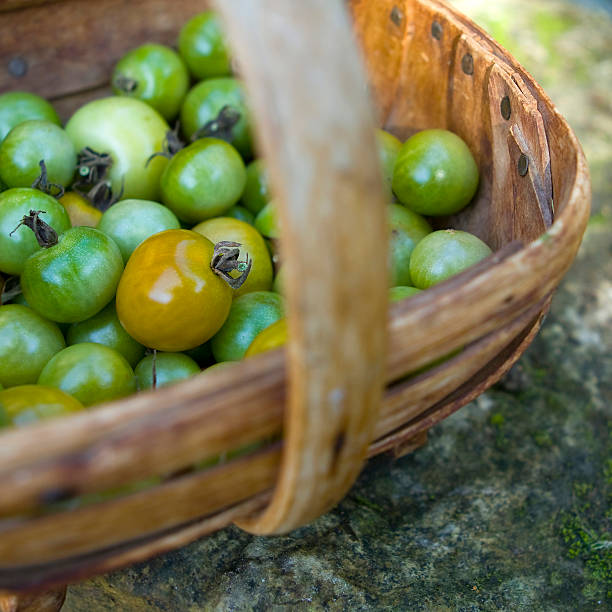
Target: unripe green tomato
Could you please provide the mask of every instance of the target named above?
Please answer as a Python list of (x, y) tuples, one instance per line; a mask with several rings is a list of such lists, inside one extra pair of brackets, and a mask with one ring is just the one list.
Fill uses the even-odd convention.
[(104, 345), (93, 343), (83, 343), (70, 346), (57, 353), (47, 364), (43, 369), (38, 380), (38, 384), (58, 388), (78, 399), (83, 405), (87, 406), (120, 398), (135, 392), (136, 388), (133, 370), (123, 356), (116, 351)]
[(189, 76), (186, 65), (180, 56), (171, 48), (160, 44), (148, 43), (131, 50), (122, 57), (115, 66), (111, 80), (114, 94), (118, 95), (136, 98), (148, 104), (156, 110), (167, 120), (171, 120), (178, 114), (180, 107), (189, 87)]
[(94, 316), (86, 320), (72, 324), (68, 329), (66, 336), (67, 343), (71, 345), (89, 342), (105, 345), (119, 352), (133, 368), (141, 360), (145, 352), (145, 347), (132, 338), (121, 325), (117, 316), (114, 300)]
[(388, 209), (388, 222), (390, 230), (389, 249), (389, 286), (409, 286), (413, 285), (410, 273), (410, 261), (413, 250), (420, 240), (431, 233), (432, 229), (428, 222), (420, 215), (398, 204), (389, 204)]
[(162, 201), (180, 220), (196, 223), (212, 217), (221, 215), (235, 204), (241, 196), (246, 178), (244, 163), (238, 153), (230, 144), (216, 138), (203, 138), (182, 149), (171, 159), (163, 173), (160, 182)]
[(65, 340), (57, 325), (35, 312), (29, 307), (18, 304), (0, 305), (0, 383), (5, 387), (9, 387), (28, 384), (36, 382), (44, 366), (54, 355), (65, 347)]
[(241, 221), (245, 222), (253, 226), (255, 218), (253, 214), (247, 209), (239, 205), (235, 205), (225, 212), (225, 216), (234, 218)]
[(389, 289), (389, 299), (391, 303), (397, 302), (417, 294), (421, 292), (421, 290), (415, 287), (407, 286), (396, 286)]
[(255, 219), (255, 227), (264, 237), (277, 239), (280, 238), (280, 227), (276, 209), (277, 203), (273, 200), (272, 200), (266, 204), (257, 215)]
[(392, 134), (382, 129), (377, 129), (376, 133), (378, 153), (382, 171), (384, 184), (387, 192), (387, 197), (392, 198), (393, 196), (392, 187), (393, 173), (397, 157), (402, 146), (402, 142)]
[(153, 365), (155, 362), (156, 388), (174, 383), (199, 373), (200, 369), (197, 363), (190, 357), (182, 353), (171, 353), (157, 352), (154, 358), (152, 354), (144, 357), (138, 364), (135, 369), (138, 390), (142, 390), (151, 389), (153, 385)]
[(236, 361), (242, 359), (250, 344), (261, 331), (279, 319), (284, 315), (284, 306), (282, 297), (275, 293), (268, 291), (257, 291), (240, 296), (233, 301), (229, 314), (223, 326), (211, 340), (211, 347), (216, 361)]
[(28, 92), (15, 91), (6, 93), (0, 95), (0, 142), (2, 142), (11, 129), (24, 121), (29, 120), (40, 119), (49, 121), (61, 127), (61, 122), (55, 110), (51, 104), (39, 96)]
[(261, 159), (256, 159), (247, 165), (246, 170), (246, 182), (243, 194), (241, 200), (243, 205), (256, 216), (272, 198), (265, 162)]
[(99, 153), (109, 153), (113, 163), (108, 172), (113, 194), (117, 195), (122, 192), (122, 197), (153, 200), (158, 201), (160, 176), (168, 161), (164, 156), (157, 156), (149, 160), (154, 153), (163, 151), (163, 143), (169, 130), (169, 126), (162, 116), (150, 106), (140, 100), (125, 97), (113, 96), (92, 101), (79, 108), (67, 123), (65, 129), (78, 153), (88, 147)]
[(410, 273), (415, 287), (425, 289), (449, 278), (463, 271), (491, 254), (491, 250), (484, 242), (474, 235), (464, 231), (449, 229), (434, 232), (422, 239), (415, 248), (410, 259)]
[(56, 388), (33, 384), (18, 386), (0, 391), (0, 427), (2, 427), (2, 413), (6, 418), (6, 425), (11, 425), (21, 426), (59, 416), (72, 414), (83, 410), (83, 405), (74, 397)]
[(123, 270), (123, 262), (119, 248), (110, 237), (96, 229), (84, 226), (79, 226), (68, 230), (60, 235), (56, 245), (40, 250), (29, 257), (25, 264), (21, 279), (21, 286), (25, 298), (32, 308), (56, 322), (72, 323), (89, 319), (109, 303), (114, 296)]
[(116, 203), (104, 212), (96, 228), (113, 238), (120, 250), (125, 264), (137, 246), (147, 238), (155, 234), (168, 229), (179, 229), (180, 223), (172, 211), (159, 203), (147, 200), (127, 199)]
[(447, 130), (431, 129), (416, 133), (404, 143), (398, 155), (394, 169), (392, 186), (393, 190), (400, 202), (412, 210), (421, 214), (434, 216), (449, 215), (457, 212), (466, 206), (475, 194), (479, 178), (477, 165), (466, 143), (457, 135)]
[(178, 40), (178, 49), (193, 76), (198, 80), (231, 74), (231, 67), (229, 53), (223, 34), (218, 16), (212, 11), (205, 11), (191, 18), (181, 29)]
[(10, 274), (17, 275), (23, 273), (24, 265), (29, 256), (41, 249), (32, 231), (24, 225), (16, 228), (23, 218), (29, 214), (30, 210), (45, 211), (39, 215), (40, 219), (50, 225), (60, 234), (71, 227), (69, 216), (64, 207), (54, 198), (38, 190), (27, 188), (12, 188), (0, 193), (0, 271)]
[(242, 83), (235, 78), (227, 77), (225, 78), (209, 79), (196, 84), (188, 93), (184, 100), (181, 110), (180, 116), (182, 131), (187, 140), (191, 140), (197, 130), (209, 122), (215, 120), (223, 108), (227, 106), (238, 113), (240, 117), (236, 124), (231, 127), (231, 137), (227, 139), (238, 151), (245, 160), (249, 160), (252, 156), (252, 130), (250, 116)]
[(14, 127), (6, 137), (0, 146), (0, 177), (8, 187), (31, 187), (41, 173), (40, 161), (44, 161), (47, 173), (47, 181), (65, 187), (71, 183), (75, 172), (77, 160), (76, 152), (70, 139), (63, 129), (50, 121), (40, 120), (28, 120)]

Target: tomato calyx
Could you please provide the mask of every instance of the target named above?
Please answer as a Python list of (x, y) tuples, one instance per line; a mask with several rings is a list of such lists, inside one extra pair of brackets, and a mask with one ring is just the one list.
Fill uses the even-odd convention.
[(162, 151), (158, 151), (152, 154), (145, 162), (145, 169), (153, 158), (160, 156), (169, 159), (173, 157), (177, 153), (184, 148), (185, 144), (179, 137), (180, 121), (177, 121), (173, 129), (167, 131), (162, 144)]
[(58, 199), (62, 197), (65, 191), (63, 186), (59, 184), (49, 182), (48, 178), (46, 165), (44, 160), (40, 160), (39, 165), (41, 172), (37, 179), (32, 183), (31, 187)]
[(86, 147), (78, 153), (77, 160), (77, 169), (80, 179), (74, 184), (78, 186), (93, 185), (105, 179), (113, 163), (112, 157), (107, 153), (99, 153), (88, 147)]
[(237, 109), (229, 105), (225, 105), (220, 110), (218, 114), (215, 118), (208, 121), (194, 132), (191, 138), (192, 142), (205, 137), (214, 137), (231, 143), (234, 137), (233, 130), (234, 126), (240, 121), (242, 115)]
[(104, 152), (100, 153), (87, 146), (79, 152), (77, 162), (78, 179), (71, 188), (91, 203), (94, 207), (103, 212), (122, 198), (124, 187), (123, 181), (119, 194), (115, 196), (112, 191), (111, 184), (107, 177), (109, 171), (113, 164), (113, 160), (110, 154)]
[(138, 81), (134, 79), (128, 77), (122, 74), (117, 74), (113, 80), (113, 86), (120, 90), (122, 92), (128, 94), (133, 93), (137, 89), (138, 85)]
[(58, 234), (53, 228), (39, 217), (40, 214), (46, 213), (46, 211), (38, 210), (39, 211), (30, 210), (29, 214), (24, 216), (18, 225), (10, 232), (9, 236), (13, 234), (17, 229), (23, 225), (32, 230), (35, 236), (37, 241), (42, 248), (48, 248), (58, 244)]
[[(243, 285), (247, 278), (252, 266), (252, 260), (247, 253), (245, 261), (238, 261), (241, 244), (233, 241), (221, 241), (215, 244), (211, 266), (212, 271), (219, 276), (233, 289), (238, 289)], [(241, 273), (239, 277), (234, 277), (229, 274), (233, 271), (237, 271)]]

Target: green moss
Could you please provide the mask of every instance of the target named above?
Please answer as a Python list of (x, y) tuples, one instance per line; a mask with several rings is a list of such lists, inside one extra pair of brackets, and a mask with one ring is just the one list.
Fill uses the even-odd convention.
[[(586, 482), (576, 482), (573, 486), (573, 501), (571, 510), (561, 513), (561, 536), (566, 546), (566, 555), (571, 559), (581, 559), (584, 563), (587, 582), (582, 594), (588, 598), (604, 596), (612, 601), (612, 513), (610, 509), (612, 502), (612, 458), (604, 460), (602, 481), (595, 484)], [(611, 429), (607, 448), (608, 454), (612, 453), (612, 429)]]

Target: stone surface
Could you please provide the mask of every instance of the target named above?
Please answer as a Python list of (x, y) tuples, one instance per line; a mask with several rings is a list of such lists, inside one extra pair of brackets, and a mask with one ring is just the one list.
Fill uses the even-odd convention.
[(594, 213), (577, 261), (561, 286), (542, 331), (516, 367), (501, 383), (430, 432), (429, 445), (395, 462), (380, 457), (371, 462), (345, 501), (334, 511), (289, 536), (276, 538), (252, 537), (232, 527), (163, 557), (71, 587), (64, 610), (74, 612), (114, 610), (137, 611), (262, 610), (284, 608), (308, 609), (471, 610), (612, 610), (612, 300), (612, 22), (606, 15), (558, 1), (499, 0), (493, 2), (459, 0), (455, 3), (490, 30), (540, 81), (574, 127), (585, 148), (593, 174)]

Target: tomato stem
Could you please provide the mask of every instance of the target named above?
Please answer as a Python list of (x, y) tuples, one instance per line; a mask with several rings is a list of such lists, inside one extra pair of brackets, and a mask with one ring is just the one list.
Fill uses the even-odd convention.
[(31, 186), (33, 189), (37, 189), (47, 194), (60, 199), (64, 194), (64, 188), (61, 184), (51, 183), (48, 180), (47, 169), (44, 160), (40, 160), (39, 165), (41, 172), (40, 174)]
[(233, 128), (241, 120), (241, 113), (235, 108), (229, 105), (225, 105), (221, 109), (216, 117), (206, 123), (193, 133), (191, 140), (194, 141), (201, 138), (210, 137), (218, 138), (230, 143), (233, 139)]
[(138, 85), (138, 81), (121, 74), (118, 74), (113, 80), (113, 85), (122, 92), (128, 94), (133, 93), (137, 89)]
[[(221, 241), (215, 244), (211, 267), (214, 273), (221, 277), (232, 289), (238, 289), (243, 285), (247, 278), (252, 266), (252, 259), (246, 253), (246, 260), (242, 261), (238, 260), (241, 244), (233, 241)], [(234, 277), (230, 274), (234, 270), (240, 272), (240, 276)]]
[(4, 282), (1, 293), (0, 299), (0, 303), (3, 305), (7, 303), (22, 293), (19, 276), (12, 276), (7, 278)]
[(10, 232), (9, 236), (13, 234), (17, 229), (23, 225), (31, 229), (34, 233), (39, 245), (43, 248), (48, 248), (57, 244), (58, 242), (58, 234), (53, 228), (39, 217), (40, 214), (46, 213), (46, 211), (38, 210), (39, 211), (30, 210), (29, 214), (24, 216), (18, 225)]
[(151, 160), (158, 156), (166, 157), (168, 159), (172, 158), (177, 152), (184, 148), (185, 145), (179, 137), (180, 121), (177, 120), (174, 128), (166, 132), (164, 140), (162, 144), (162, 151), (155, 152), (145, 161), (145, 168), (147, 167)]

